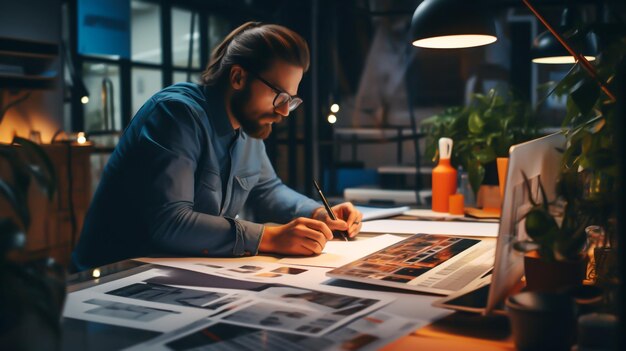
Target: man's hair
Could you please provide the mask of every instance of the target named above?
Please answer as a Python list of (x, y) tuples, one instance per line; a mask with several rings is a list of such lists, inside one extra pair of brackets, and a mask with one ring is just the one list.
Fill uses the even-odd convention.
[(214, 49), (207, 67), (201, 77), (201, 82), (206, 85), (215, 85), (219, 84), (228, 77), (231, 67), (236, 64), (256, 72), (262, 72), (268, 69), (277, 60), (282, 60), (289, 64), (301, 67), (306, 72), (309, 66), (309, 49), (307, 43), (300, 35), (285, 27), (273, 24), (263, 24), (259, 22), (247, 22), (234, 30)]

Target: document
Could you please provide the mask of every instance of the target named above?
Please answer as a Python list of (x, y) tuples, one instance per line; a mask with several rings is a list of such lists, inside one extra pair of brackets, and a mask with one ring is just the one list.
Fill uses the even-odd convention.
[[(327, 288), (318, 284), (317, 289), (239, 280), (164, 266), (68, 294), (63, 315), (67, 317), (113, 325), (163, 332), (175, 331), (196, 321), (209, 319), (231, 325), (303, 336), (318, 337), (347, 324), (354, 319), (370, 314), (393, 301), (393, 297), (363, 292), (350, 291), (349, 293), (334, 292), (341, 289)], [(254, 267), (263, 269), (263, 266), (247, 266), (252, 273)]]
[(378, 350), (388, 343), (403, 336), (428, 323), (424, 321), (407, 318), (394, 314), (381, 311), (375, 311), (325, 335), (316, 337), (300, 335), (296, 335), (259, 328), (255, 326), (244, 326), (225, 323), (211, 319), (196, 322), (181, 330), (165, 334), (128, 349), (128, 351), (153, 350), (180, 350), (184, 349), (203, 350), (229, 350), (252, 351), (266, 350), (279, 351), (306, 350), (357, 350), (361, 351)]
[(499, 222), (499, 213), (473, 208), (465, 208), (465, 215), (453, 215), (448, 213), (436, 212), (429, 209), (413, 209), (405, 211), (403, 215), (415, 217), (421, 220), (459, 221), (482, 222), (492, 222), (496, 223)]
[(377, 220), (373, 221), (364, 222), (361, 231), (365, 233), (380, 233), (403, 234), (415, 234), (419, 233), (428, 234), (434, 234), (458, 236), (497, 237), (499, 228), (499, 223), (478, 222), (461, 222), (439, 221), (424, 221), (402, 220)]
[(373, 253), (398, 242), (405, 238), (389, 234), (385, 234), (370, 238), (351, 241), (328, 241), (323, 251), (319, 256), (295, 257), (288, 257), (279, 260), (279, 263), (284, 264), (336, 268), (344, 265)]
[(379, 207), (359, 206), (355, 206), (363, 215), (362, 221), (366, 221), (371, 220), (395, 216), (403, 214), (405, 211), (409, 211), (410, 207), (409, 206), (393, 207), (385, 208), (387, 207)]

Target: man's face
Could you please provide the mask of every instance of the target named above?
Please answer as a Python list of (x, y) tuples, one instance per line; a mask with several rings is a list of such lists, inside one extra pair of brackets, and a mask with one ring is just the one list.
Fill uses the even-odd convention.
[[(242, 89), (233, 91), (232, 97), (230, 101), (230, 108), (234, 116), (239, 123), (244, 132), (254, 138), (263, 139), (267, 138), (270, 134), (272, 130), (272, 124), (279, 122), (289, 115), (288, 103), (275, 108), (272, 102), (278, 93), (261, 81), (254, 73), (246, 71), (246, 80)], [(258, 72), (258, 75), (268, 82), (274, 87), (291, 95), (297, 95), (297, 90), (303, 74), (303, 68), (291, 65), (281, 61), (277, 61), (269, 69), (264, 72)]]

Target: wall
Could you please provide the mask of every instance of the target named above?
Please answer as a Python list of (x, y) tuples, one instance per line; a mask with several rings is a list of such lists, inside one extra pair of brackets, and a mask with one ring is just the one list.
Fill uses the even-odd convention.
[[(9, 110), (0, 125), (0, 142), (10, 142), (14, 133), (27, 138), (32, 130), (40, 131), (43, 143), (48, 143), (55, 131), (63, 125), (63, 69), (61, 56), (52, 63), (50, 68), (57, 72), (57, 80), (54, 90), (34, 90), (27, 100)], [(0, 36), (61, 43), (61, 0), (29, 0), (7, 1), (3, 0), (0, 5)], [(3, 95), (5, 104), (11, 101), (16, 97), (21, 96), (24, 92), (18, 92), (0, 91)]]

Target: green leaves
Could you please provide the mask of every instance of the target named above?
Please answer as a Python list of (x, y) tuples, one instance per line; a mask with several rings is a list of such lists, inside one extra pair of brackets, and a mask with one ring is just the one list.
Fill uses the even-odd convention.
[(496, 158), (496, 154), (493, 148), (488, 146), (487, 147), (474, 151), (474, 156), (477, 162), (481, 164), (485, 164), (494, 161)]
[(516, 99), (511, 92), (501, 93), (494, 89), (485, 94), (473, 94), (470, 103), (464, 107), (456, 107), (447, 109), (442, 113), (428, 118), (422, 121), (421, 130), (427, 135), (425, 152), (435, 163), (437, 158), (437, 141), (442, 137), (448, 137), (454, 140), (452, 163), (456, 166), (461, 165), (469, 173), (469, 177), (473, 190), (477, 192), (485, 177), (485, 169), (484, 165), (494, 161), (499, 156), (507, 157), (509, 147), (514, 144), (532, 139), (536, 135), (537, 123), (526, 102)]
[(541, 207), (535, 207), (528, 212), (525, 219), (525, 228), (528, 235), (535, 241), (540, 243), (549, 239), (554, 240), (559, 230), (559, 228), (554, 218)]
[(484, 179), (485, 175), (485, 169), (481, 163), (476, 161), (467, 163), (466, 168), (468, 172), (468, 176), (470, 184), (475, 194), (477, 194), (478, 190)]
[(477, 134), (481, 133), (485, 124), (485, 123), (480, 116), (478, 112), (472, 112), (469, 117), (468, 124), (468, 128), (471, 133)]
[(588, 115), (596, 104), (601, 91), (599, 86), (597, 82), (589, 77), (586, 77), (574, 87), (571, 93), (572, 102), (576, 104), (579, 112), (584, 115)]

